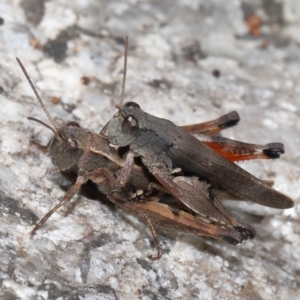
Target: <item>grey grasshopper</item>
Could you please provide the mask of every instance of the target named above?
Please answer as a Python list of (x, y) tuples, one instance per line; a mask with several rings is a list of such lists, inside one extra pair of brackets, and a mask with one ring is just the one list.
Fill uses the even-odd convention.
[[(172, 180), (178, 169), (186, 176), (194, 176), (209, 183), (214, 187), (220, 188), (237, 198), (257, 203), (265, 206), (282, 209), (293, 207), (294, 203), (289, 197), (275, 190), (267, 183), (260, 180), (237, 165), (222, 155), (207, 145), (205, 140), (219, 145), (226, 152), (227, 141), (238, 157), (238, 149), (251, 153), (251, 147), (247, 148), (246, 144), (216, 137), (208, 138), (202, 136), (202, 141), (198, 139), (183, 128), (177, 126), (169, 120), (158, 118), (143, 111), (137, 103), (131, 102), (123, 104), (125, 81), (124, 79), (121, 101), (118, 106), (118, 111), (102, 132), (107, 134), (112, 147), (130, 147), (120, 179), (121, 183), (125, 184), (130, 176), (134, 161), (138, 157), (159, 182), (172, 193), (175, 197), (180, 199), (197, 214), (201, 214), (201, 205), (197, 206), (197, 203), (191, 203), (183, 197), (182, 188)], [(280, 156), (284, 151), (283, 145), (279, 143), (268, 144), (267, 149), (260, 149), (264, 155), (275, 158)], [(126, 67), (124, 72), (126, 76)]]

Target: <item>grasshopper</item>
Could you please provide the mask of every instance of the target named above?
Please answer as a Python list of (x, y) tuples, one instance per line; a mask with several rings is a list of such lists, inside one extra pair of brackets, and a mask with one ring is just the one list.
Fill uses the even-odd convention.
[[(201, 236), (208, 236), (224, 240), (232, 244), (237, 244), (249, 238), (254, 238), (255, 230), (250, 226), (238, 221), (228, 213), (217, 198), (211, 186), (193, 177), (189, 178), (181, 176), (174, 177), (174, 181), (186, 192), (185, 198), (190, 198), (189, 202), (202, 203), (201, 214), (196, 214), (189, 208), (182, 204), (182, 200), (173, 199), (171, 204), (165, 203), (152, 193), (150, 186), (154, 186), (158, 190), (166, 191), (143, 166), (134, 165), (131, 176), (126, 186), (121, 185), (116, 178), (125, 163), (125, 161), (117, 150), (111, 148), (107, 137), (99, 134), (92, 133), (82, 128), (75, 122), (68, 122), (65, 126), (59, 127), (51, 117), (21, 62), (17, 59), (19, 64), (52, 126), (34, 118), (29, 119), (40, 123), (53, 131), (54, 135), (48, 144), (48, 151), (53, 164), (63, 172), (76, 166), (78, 170), (78, 176), (76, 181), (60, 202), (49, 211), (31, 231), (31, 236), (35, 235), (52, 214), (72, 198), (86, 181), (90, 180), (97, 184), (99, 190), (103, 193), (115, 204), (146, 222), (150, 229), (157, 247), (157, 253), (154, 257), (150, 254), (149, 258), (154, 260), (160, 258), (162, 254), (162, 249), (153, 224), (162, 228), (197, 234)], [(234, 125), (240, 120), (238, 114), (233, 112), (212, 121), (196, 125), (198, 133), (216, 132)]]
[[(131, 170), (130, 178), (125, 186), (117, 178), (125, 164), (125, 160), (119, 151), (111, 148), (107, 137), (100, 134), (92, 133), (82, 128), (75, 122), (70, 122), (62, 127), (58, 127), (50, 115), (42, 101), (21, 62), (17, 59), (39, 102), (53, 127), (46, 124), (34, 118), (28, 118), (42, 124), (52, 130), (54, 135), (47, 146), (52, 163), (62, 171), (69, 170), (75, 165), (78, 169), (78, 176), (76, 182), (65, 195), (63, 199), (44, 216), (31, 232), (32, 236), (36, 234), (37, 230), (46, 222), (51, 215), (72, 198), (86, 181), (90, 180), (97, 184), (100, 191), (106, 195), (108, 199), (123, 209), (142, 219), (149, 226), (157, 247), (157, 253), (154, 257), (150, 254), (149, 258), (154, 260), (160, 258), (162, 254), (162, 249), (154, 225), (167, 229), (197, 234), (201, 236), (208, 236), (224, 240), (232, 244), (237, 244), (247, 239), (255, 237), (255, 230), (250, 226), (238, 221), (227, 212), (218, 199), (216, 195), (220, 192), (210, 185), (194, 177), (178, 176), (173, 177), (174, 184), (180, 187), (185, 193), (184, 198), (174, 199), (171, 204), (165, 202), (152, 193), (153, 189), (160, 190), (169, 193), (143, 166), (134, 165)], [(213, 134), (238, 123), (239, 117), (235, 111), (209, 122), (194, 125), (184, 129), (199, 134)], [(247, 153), (248, 157), (255, 158), (259, 156), (267, 157), (262, 150), (272, 153), (277, 152), (280, 145), (276, 148), (273, 144), (263, 146), (248, 144), (248, 149), (252, 149), (253, 154), (244, 150), (243, 154)], [(240, 146), (240, 150), (236, 147), (233, 140), (231, 150), (217, 148), (222, 155), (238, 152), (247, 144)], [(207, 137), (205, 141), (212, 147), (219, 143)], [(200, 212), (196, 214), (194, 205)], [(182, 205), (185, 201), (188, 205)]]
[[(183, 191), (173, 180), (173, 173), (180, 169), (185, 176), (195, 176), (210, 183), (215, 187), (219, 187), (238, 198), (257, 203), (265, 206), (282, 209), (293, 207), (294, 203), (290, 198), (275, 190), (266, 183), (260, 180), (231, 161), (182, 128), (168, 120), (156, 117), (143, 111), (137, 103), (133, 102), (123, 103), (125, 91), (127, 61), (125, 58), (125, 63), (120, 104), (117, 105), (118, 111), (112, 119), (105, 127), (102, 132), (107, 134), (113, 147), (130, 147), (119, 181), (124, 185), (128, 180), (136, 157), (140, 157), (143, 163), (159, 182), (177, 198), (182, 199), (185, 205), (191, 207), (190, 203), (183, 198)], [(284, 151), (283, 145), (279, 143), (272, 143), (265, 149), (261, 148), (263, 155), (278, 158)], [(231, 142), (228, 147), (242, 149), (251, 154), (252, 150), (242, 143)], [(226, 140), (219, 139), (219, 146), (226, 152)], [(201, 206), (191, 208), (196, 213), (201, 213)], [(217, 138), (211, 138), (208, 142), (215, 142)], [(125, 44), (128, 49), (128, 37)]]
[[(208, 202), (208, 186), (193, 178), (188, 184), (185, 177), (177, 177), (178, 183), (189, 189), (189, 185), (194, 188), (203, 190), (203, 210), (205, 214), (198, 216), (190, 212), (188, 208), (184, 207), (179, 208), (175, 201), (172, 206), (152, 200), (150, 196), (146, 195), (142, 202), (135, 194), (128, 192), (131, 181), (135, 191), (147, 190), (149, 185), (154, 183), (150, 181), (154, 180), (142, 167), (134, 166), (132, 178), (126, 187), (121, 186), (113, 175), (124, 165), (124, 160), (116, 150), (110, 148), (107, 137), (92, 133), (82, 128), (75, 122), (70, 122), (61, 128), (57, 126), (47, 110), (22, 64), (18, 61), (36, 96), (51, 123), (52, 127), (34, 118), (28, 118), (42, 124), (54, 132), (54, 136), (48, 144), (49, 154), (54, 165), (62, 171), (71, 169), (75, 164), (78, 168), (78, 177), (75, 183), (65, 195), (62, 201), (49, 211), (34, 228), (31, 232), (32, 237), (55, 211), (68, 202), (87, 180), (91, 180), (96, 183), (100, 191), (106, 195), (112, 202), (127, 211), (137, 216), (148, 224), (157, 246), (157, 255), (148, 257), (155, 260), (161, 257), (162, 250), (153, 223), (157, 224), (164, 228), (169, 228), (223, 239), (232, 244), (236, 244), (254, 236), (255, 232), (250, 226), (239, 222), (228, 213), (217, 200)], [(202, 124), (202, 132), (213, 126), (218, 126), (224, 128), (228, 126), (237, 118), (236, 114), (228, 114), (216, 120)], [(245, 229), (250, 233), (245, 235)], [(193, 197), (192, 192), (189, 197)]]

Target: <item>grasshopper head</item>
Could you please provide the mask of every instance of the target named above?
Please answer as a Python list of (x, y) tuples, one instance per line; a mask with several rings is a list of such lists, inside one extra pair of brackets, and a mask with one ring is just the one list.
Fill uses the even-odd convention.
[(63, 171), (69, 169), (76, 164), (82, 155), (84, 151), (81, 147), (84, 143), (84, 138), (86, 141), (86, 137), (82, 138), (85, 130), (81, 129), (77, 123), (73, 122), (69, 122), (63, 127), (58, 130), (53, 137), (50, 142), (48, 148), (49, 154), (53, 164)]
[(123, 147), (132, 144), (141, 133), (141, 129), (142, 129), (145, 122), (145, 113), (140, 109), (139, 105), (134, 102), (129, 102), (124, 104), (124, 105), (108, 124), (108, 134), (110, 143), (117, 146)]

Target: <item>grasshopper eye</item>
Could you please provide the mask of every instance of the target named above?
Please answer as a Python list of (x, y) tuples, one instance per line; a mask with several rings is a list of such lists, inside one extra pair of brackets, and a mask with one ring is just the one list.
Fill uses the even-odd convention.
[(128, 102), (124, 104), (124, 108), (131, 107), (136, 108), (140, 108), (140, 107), (137, 103), (133, 102)]
[(67, 140), (69, 145), (70, 145), (71, 148), (76, 148), (77, 146), (77, 145), (76, 141), (72, 139), (69, 137)]
[(121, 127), (122, 132), (126, 134), (129, 134), (133, 132), (139, 128), (139, 124), (137, 119), (131, 115), (127, 115), (122, 122)]

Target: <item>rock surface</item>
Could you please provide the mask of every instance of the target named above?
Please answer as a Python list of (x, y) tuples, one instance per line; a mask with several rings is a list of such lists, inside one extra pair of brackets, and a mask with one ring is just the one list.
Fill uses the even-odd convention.
[[(291, 299), (298, 299), (300, 292), (300, 188), (299, 152), (300, 70), (300, 4), (298, 0), (219, 1), (215, 0), (139, 1), (60, 0), (46, 1), (33, 0), (15, 1), (2, 0), (0, 4), (0, 237), (1, 244), (0, 299)], [(120, 95), (123, 60), (123, 38), (129, 34), (130, 42), (126, 91), (126, 99), (138, 102), (144, 110), (154, 115), (169, 119), (179, 125), (196, 123), (212, 119), (232, 110), (239, 111), (242, 120), (238, 126), (225, 132), (226, 137), (253, 143), (283, 142), (287, 151), (280, 160), (247, 162), (240, 165), (259, 178), (274, 180), (276, 189), (289, 195), (297, 203), (294, 208), (282, 211), (244, 202), (228, 204), (235, 213), (258, 231), (255, 239), (235, 247), (215, 240), (170, 232), (161, 232), (160, 239), (164, 250), (162, 258), (155, 262), (149, 261), (146, 256), (154, 251), (152, 239), (147, 227), (133, 217), (119, 210), (105, 200), (97, 201), (79, 195), (54, 215), (32, 240), (28, 235), (35, 223), (62, 198), (70, 182), (57, 172), (51, 172), (52, 165), (49, 157), (33, 144), (33, 140), (47, 145), (52, 132), (26, 118), (32, 116), (48, 122), (15, 60), (16, 56), (20, 58), (39, 90), (52, 117), (62, 123), (73, 120), (97, 133), (114, 114)]]

